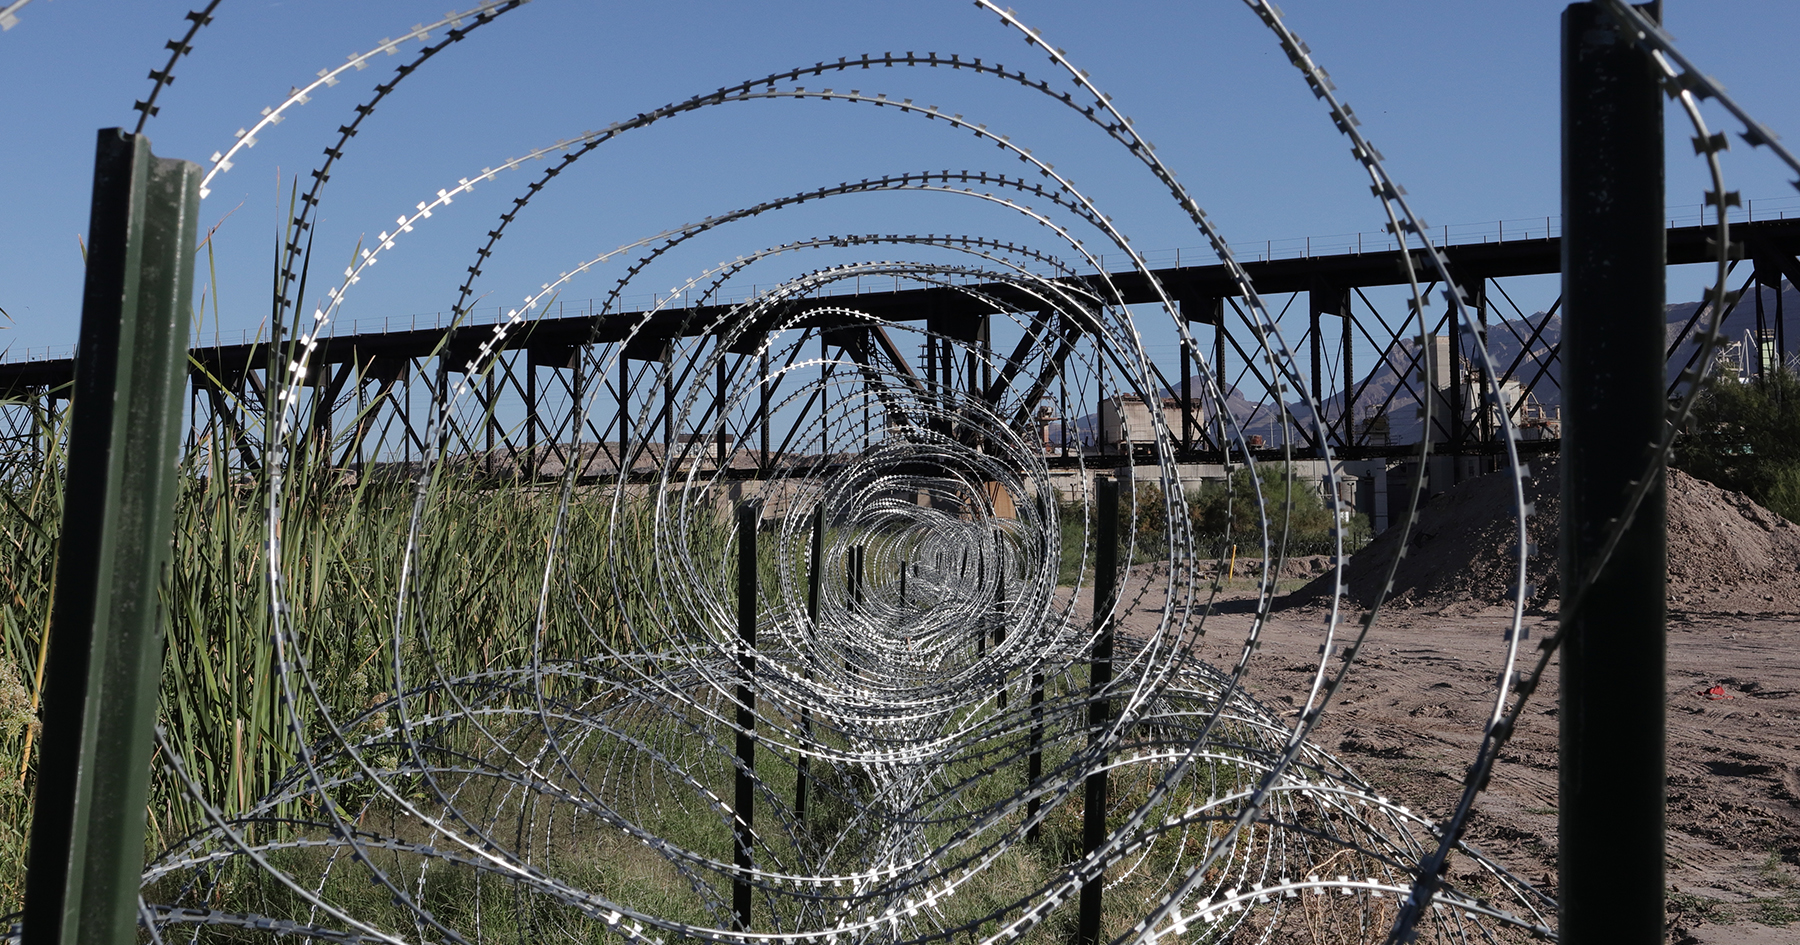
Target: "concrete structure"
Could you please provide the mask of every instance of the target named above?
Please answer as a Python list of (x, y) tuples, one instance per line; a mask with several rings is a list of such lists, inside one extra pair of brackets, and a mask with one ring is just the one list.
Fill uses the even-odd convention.
[[(1098, 412), (1099, 440), (1095, 447), (1100, 453), (1124, 455), (1134, 447), (1151, 445), (1157, 440), (1150, 406), (1137, 394), (1125, 393), (1107, 397), (1102, 401)], [(1177, 438), (1181, 436), (1183, 417), (1180, 399), (1173, 397), (1163, 397), (1159, 405), (1166, 428)], [(1203, 428), (1208, 414), (1201, 399), (1195, 397), (1191, 402), (1192, 423)]]

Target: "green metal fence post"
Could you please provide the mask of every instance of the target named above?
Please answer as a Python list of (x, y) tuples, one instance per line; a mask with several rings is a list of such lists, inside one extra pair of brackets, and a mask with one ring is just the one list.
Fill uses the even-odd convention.
[(25, 945), (127, 945), (136, 941), (152, 737), (163, 658), (161, 587), (169, 563), (198, 207), (199, 166), (189, 162), (154, 158), (148, 139), (109, 128), (99, 133), (61, 538), (52, 608), (40, 755), (23, 927)]

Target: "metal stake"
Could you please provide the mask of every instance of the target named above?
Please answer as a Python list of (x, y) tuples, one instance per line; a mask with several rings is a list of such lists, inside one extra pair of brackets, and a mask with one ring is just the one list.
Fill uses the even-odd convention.
[(87, 269), (65, 488), (72, 500), (65, 505), (50, 626), (40, 763), (29, 854), (23, 940), (28, 945), (127, 945), (136, 941), (152, 738), (163, 659), (161, 593), (170, 557), (196, 230), (200, 168), (191, 162), (154, 157), (148, 138), (108, 128), (98, 133)]

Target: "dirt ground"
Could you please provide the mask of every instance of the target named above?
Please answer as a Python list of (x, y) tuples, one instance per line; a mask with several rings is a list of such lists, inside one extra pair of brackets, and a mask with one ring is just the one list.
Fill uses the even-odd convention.
[[(1800, 613), (1695, 613), (1671, 611), (1668, 638), (1668, 908), (1671, 943), (1800, 942)], [(1436, 818), (1446, 816), (1459, 797), (1461, 773), (1474, 756), (1492, 703), (1508, 618), (1504, 608), (1447, 616), (1437, 609), (1385, 610), (1340, 697), (1325, 713), (1315, 740), (1347, 761), (1376, 789)], [(1556, 886), (1557, 688), (1553, 664), (1480, 801), (1468, 837), (1477, 848), (1554, 895)], [(1303, 701), (1325, 625), (1325, 612), (1311, 605), (1276, 612), (1250, 669), (1249, 688), (1268, 704)], [(1209, 618), (1204, 656), (1222, 664), (1236, 658), (1251, 616), (1226, 613)], [(1529, 624), (1531, 645), (1554, 627), (1554, 617), (1534, 617)]]
[[(1667, 860), (1670, 943), (1800, 942), (1800, 527), (1744, 497), (1671, 469), (1668, 478)], [(1517, 543), (1512, 477), (1499, 473), (1465, 481), (1428, 501), (1412, 530), (1391, 529), (1350, 559), (1344, 581), (1349, 606), (1368, 605), (1379, 597), (1401, 539), (1407, 547), (1385, 607), (1338, 702), (1327, 709), (1314, 740), (1356, 768), (1377, 790), (1440, 819), (1452, 810), (1490, 713), (1504, 654), (1508, 595)], [(1551, 665), (1479, 804), (1467, 838), (1484, 853), (1556, 894), (1558, 665)], [(1317, 662), (1333, 578), (1328, 558), (1291, 559), (1283, 568), (1279, 603), (1247, 682), (1252, 692), (1270, 705), (1303, 701)], [(1522, 489), (1537, 511), (1529, 521), (1530, 649), (1556, 626), (1560, 472), (1554, 459), (1534, 461)], [(1251, 617), (1228, 604), (1207, 626), (1205, 658), (1226, 663), (1236, 659)], [(1248, 597), (1247, 581), (1227, 596)]]

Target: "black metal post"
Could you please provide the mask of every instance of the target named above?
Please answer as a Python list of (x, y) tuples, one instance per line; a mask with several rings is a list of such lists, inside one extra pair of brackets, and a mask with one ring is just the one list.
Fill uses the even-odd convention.
[(1563, 161), (1564, 435), (1562, 446), (1562, 599), (1568, 601), (1622, 508), (1630, 484), (1648, 474), (1654, 485), (1605, 569), (1575, 611), (1562, 611), (1559, 804), (1560, 940), (1569, 943), (1661, 943), (1665, 937), (1664, 836), (1666, 499), (1663, 466), (1650, 455), (1664, 425), (1665, 269), (1663, 123), (1660, 86), (1649, 56), (1633, 46), (1597, 4), (1577, 3), (1563, 14)]
[(860, 608), (863, 599), (862, 580), (862, 546), (851, 546), (848, 550), (846, 558), (847, 572), (847, 589), (849, 593), (850, 602), (853, 608)]
[[(859, 611), (862, 600), (861, 577), (861, 546), (850, 546), (846, 554), (846, 584), (849, 610)], [(847, 655), (845, 662), (845, 674), (852, 675), (858, 672), (857, 663)], [(849, 641), (846, 637), (844, 641), (846, 652), (849, 648)]]
[[(975, 632), (978, 658), (985, 657), (988, 630), (982, 623), (978, 621)], [(978, 591), (985, 587), (985, 555), (977, 555), (976, 560), (977, 567), (976, 572), (976, 587)]]
[[(1110, 703), (1102, 697), (1112, 680), (1113, 628), (1111, 613), (1116, 581), (1119, 505), (1119, 484), (1112, 477), (1099, 477), (1096, 484), (1097, 502), (1097, 546), (1095, 556), (1093, 618), (1097, 630), (1090, 657), (1089, 745), (1097, 744), (1110, 720)], [(1108, 773), (1102, 768), (1087, 776), (1085, 786), (1083, 840), (1084, 856), (1092, 856), (1107, 839)], [(1098, 872), (1084, 883), (1080, 893), (1078, 945), (1095, 945), (1099, 943), (1104, 875)]]
[[(1004, 618), (1005, 610), (1005, 589), (1004, 540), (1000, 533), (996, 532), (995, 539), (996, 562), (992, 614), (993, 627), (992, 634), (993, 646), (997, 652), (1006, 639)], [(1008, 694), (1005, 681), (1002, 677), (995, 701), (998, 709), (1005, 710), (1008, 706)]]
[[(820, 505), (814, 508), (808, 582), (808, 606), (809, 632), (813, 648), (808, 650), (805, 673), (808, 679), (812, 679), (812, 667), (816, 659), (817, 629), (823, 541), (824, 507)], [(795, 819), (803, 823), (806, 814), (810, 763), (810, 756), (802, 752), (797, 763), (795, 798)], [(806, 738), (810, 740), (812, 729), (810, 709), (803, 706), (801, 714), (802, 729)]]
[[(1030, 750), (1027, 760), (1027, 786), (1035, 785), (1042, 776), (1043, 705), (1045, 680), (1042, 672), (1034, 672), (1031, 679), (1030, 707), (1032, 722), (1029, 737)], [(1036, 820), (1041, 804), (1039, 797), (1034, 794), (1028, 802), (1027, 820), (1030, 825), (1025, 836), (1028, 841), (1036, 841), (1041, 833), (1041, 826)]]
[(809, 568), (808, 618), (811, 624), (813, 639), (816, 643), (818, 618), (820, 583), (822, 570), (823, 534), (824, 528), (824, 509), (821, 505), (816, 507), (813, 516)]
[[(1045, 679), (1041, 671), (1033, 671), (1030, 683), (1030, 714), (1032, 723), (1029, 736), (1026, 779), (1028, 788), (1038, 782), (1042, 775), (1043, 706)], [(1028, 800), (1026, 840), (1035, 841), (1041, 836), (1041, 826), (1036, 819), (1041, 806), (1040, 798), (1035, 794)], [(1039, 492), (1036, 498), (1040, 522), (1052, 523), (1052, 501), (1049, 492)]]
[(108, 128), (98, 135), (82, 318), (65, 488), (72, 500), (64, 509), (51, 618), (36, 806), (31, 832), (22, 941), (28, 945), (127, 945), (137, 940), (138, 904), (155, 715), (163, 661), (161, 596), (170, 555), (201, 169), (191, 162), (155, 158), (147, 138)]
[(745, 931), (750, 929), (752, 901), (750, 873), (753, 868), (754, 782), (755, 754), (755, 694), (751, 684), (755, 675), (758, 604), (757, 535), (761, 511), (758, 502), (748, 501), (738, 506), (738, 631), (740, 647), (738, 657), (740, 677), (736, 693), (738, 705), (736, 746), (740, 763), (735, 779), (734, 864), (738, 871), (733, 882), (733, 907), (735, 930)]

